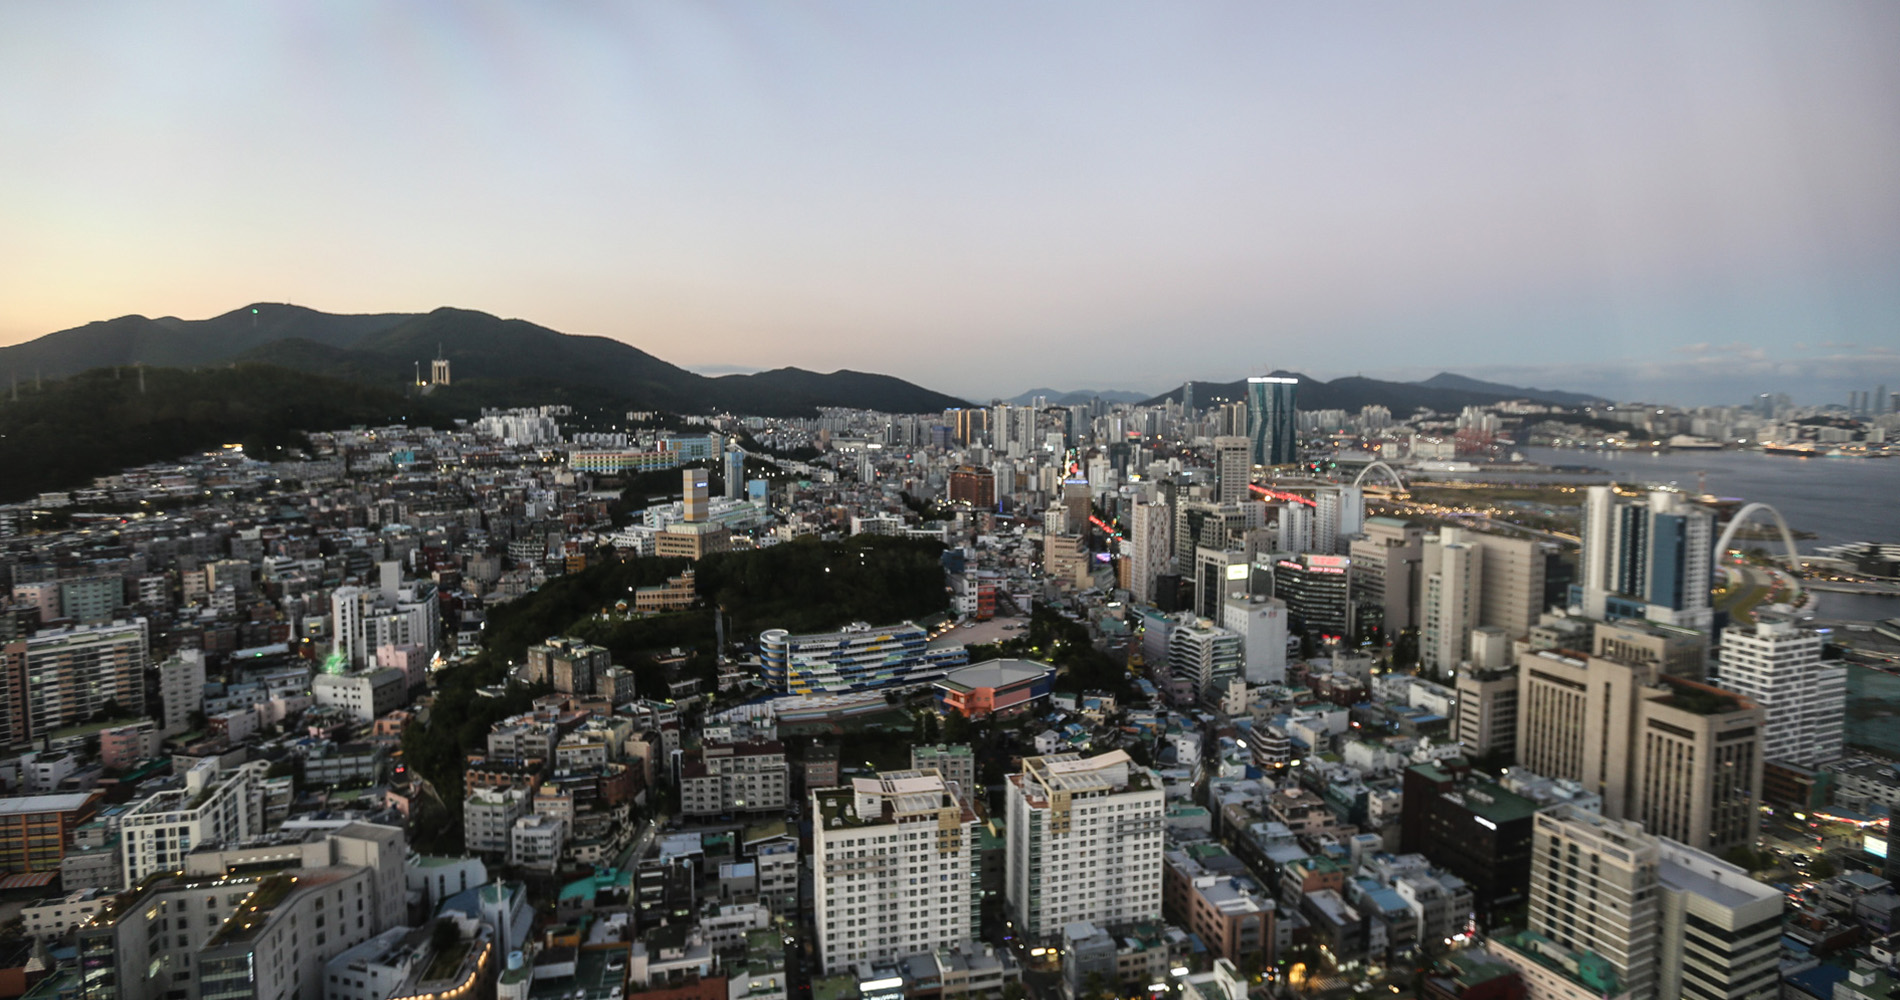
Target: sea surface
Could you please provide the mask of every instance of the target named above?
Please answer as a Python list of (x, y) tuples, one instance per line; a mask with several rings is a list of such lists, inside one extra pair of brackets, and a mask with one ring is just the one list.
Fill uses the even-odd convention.
[(1647, 452), (1520, 448), (1528, 462), (1551, 466), (1587, 466), (1605, 471), (1601, 474), (1486, 472), (1457, 475), (1467, 481), (1591, 483), (1610, 481), (1625, 485), (1661, 484), (1695, 491), (1700, 481), (1715, 496), (1769, 504), (1779, 512), (1792, 530), (1810, 532), (1817, 537), (1797, 540), (1797, 546), (1806, 553), (1819, 546), (1859, 541), (1900, 542), (1900, 459), (1807, 458), (1740, 451), (1709, 451)]
[[(1797, 539), (1797, 548), (1810, 553), (1817, 547), (1857, 541), (1900, 542), (1900, 459), (1849, 459), (1767, 455), (1744, 451), (1704, 451), (1650, 452), (1520, 448), (1528, 462), (1548, 466), (1589, 466), (1603, 473), (1484, 472), (1459, 474), (1456, 479), (1486, 482), (1592, 483), (1613, 482), (1628, 486), (1654, 484), (1696, 490), (1700, 484), (1715, 496), (1769, 504), (1782, 514), (1791, 530), (1809, 532), (1817, 537)], [(1823, 619), (1874, 620), (1900, 616), (1900, 596), (1817, 592), (1816, 616)]]

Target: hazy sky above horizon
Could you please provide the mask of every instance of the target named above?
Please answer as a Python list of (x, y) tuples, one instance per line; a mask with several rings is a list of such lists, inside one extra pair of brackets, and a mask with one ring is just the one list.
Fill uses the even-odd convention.
[(450, 304), (624, 340), (681, 366), (871, 370), (979, 399), (1036, 387), (1155, 389), (1283, 369), (1417, 379), (1445, 369), (1496, 380), (1694, 403), (1777, 389), (1821, 401), (1900, 376), (1900, 4), (1839, 2), (1305, 4), (1000, 3), (714, 4), (338, 3), (0, 4), (0, 345), (127, 313), (205, 318), (253, 301), (288, 301), (332, 312), (421, 311)]

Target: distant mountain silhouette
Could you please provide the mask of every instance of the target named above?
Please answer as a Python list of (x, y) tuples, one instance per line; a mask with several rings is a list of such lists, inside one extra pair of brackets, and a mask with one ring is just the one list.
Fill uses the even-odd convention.
[(687, 413), (728, 411), (767, 416), (803, 416), (821, 407), (845, 407), (925, 414), (969, 403), (893, 377), (849, 371), (821, 374), (793, 368), (713, 378), (693, 373), (612, 338), (566, 334), (522, 320), (445, 307), (425, 314), (335, 315), (292, 305), (258, 303), (204, 321), (129, 316), (66, 330), (0, 350), (0, 373), (22, 379), (64, 376), (95, 368), (135, 364), (192, 368), (245, 360), (376, 385), (396, 387), (411, 381), (419, 361), (424, 375), (438, 350), (452, 362), (454, 387), (479, 387), (496, 399), (512, 400), (550, 386), (568, 386), (590, 400), (625, 403), (628, 407)]
[(1089, 404), (1093, 398), (1100, 398), (1105, 403), (1138, 403), (1147, 398), (1145, 394), (1126, 390), (1078, 390), (1064, 391), (1047, 388), (1034, 388), (1002, 401), (1011, 405), (1030, 405), (1036, 397), (1045, 397), (1049, 406), (1067, 406)]
[[(1520, 388), (1476, 380), (1444, 372), (1425, 382), (1394, 382), (1353, 376), (1326, 382), (1296, 372), (1274, 371), (1273, 376), (1300, 378), (1295, 402), (1301, 410), (1337, 409), (1354, 412), (1367, 405), (1385, 405), (1396, 417), (1406, 417), (1420, 408), (1452, 414), (1467, 406), (1486, 405), (1508, 400), (1522, 399), (1562, 406), (1579, 406), (1602, 401), (1584, 394)], [(1194, 382), (1194, 400), (1197, 407), (1205, 407), (1215, 401), (1237, 401), (1245, 399), (1245, 379), (1231, 382)], [(1144, 406), (1181, 400), (1182, 386), (1144, 401)]]
[(1441, 372), (1428, 379), (1413, 384), (1428, 387), (1483, 393), (1495, 393), (1507, 398), (1522, 398), (1537, 402), (1576, 407), (1607, 404), (1613, 401), (1592, 395), (1565, 391), (1515, 387), (1503, 384), (1484, 381), (1448, 372)]

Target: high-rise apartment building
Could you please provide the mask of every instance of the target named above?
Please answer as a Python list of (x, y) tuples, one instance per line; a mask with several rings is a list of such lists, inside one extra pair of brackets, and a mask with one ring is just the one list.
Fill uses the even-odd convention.
[(1351, 539), (1361, 533), (1365, 521), (1363, 492), (1359, 487), (1350, 485), (1321, 487), (1316, 493), (1315, 500), (1312, 551), (1329, 554), (1348, 554)]
[(1608, 485), (1587, 488), (1583, 512), (1580, 585), (1585, 613), (1592, 618), (1641, 617), (1660, 623), (1707, 631), (1714, 620), (1709, 602), (1714, 540), (1714, 515), (1678, 493), (1655, 490), (1642, 499), (1624, 500)]
[(1171, 570), (1173, 562), (1172, 529), (1173, 525), (1169, 506), (1164, 503), (1136, 502), (1133, 506), (1129, 543), (1132, 549), (1129, 588), (1137, 603), (1152, 603), (1154, 599), (1154, 584), (1157, 577)]
[(1162, 906), (1163, 833), (1163, 790), (1155, 773), (1134, 763), (1123, 750), (1090, 757), (1068, 754), (1024, 759), (1021, 772), (1009, 776), (1005, 790), (1007, 813), (1006, 897), (1019, 934), (1033, 941), (1055, 940), (1065, 925), (1084, 920), (1108, 928), (1160, 917)]
[(1216, 501), (1223, 503), (1234, 503), (1249, 499), (1252, 466), (1249, 439), (1241, 436), (1221, 436), (1214, 439), (1216, 479)]
[(1244, 650), (1243, 675), (1248, 684), (1280, 684), (1286, 681), (1287, 649), (1289, 623), (1286, 605), (1279, 599), (1248, 594), (1230, 595), (1222, 608), (1221, 627), (1240, 636)]
[(59, 594), (61, 616), (85, 624), (95, 624), (109, 621), (124, 604), (124, 580), (117, 576), (94, 576), (59, 581)]
[(4, 699), (4, 719), (0, 721), (0, 733), (9, 745), (32, 741), (59, 728), (87, 722), (109, 703), (137, 716), (146, 709), (144, 679), (148, 646), (146, 619), (138, 618), (99, 625), (44, 630), (0, 647), (0, 699)]
[[(1286, 502), (1278, 506), (1275, 524), (1277, 549), (1282, 552), (1298, 554), (1321, 551), (1315, 546), (1315, 510), (1297, 502)], [(1331, 554), (1329, 549), (1323, 554)]]
[(1762, 753), (1765, 759), (1811, 767), (1839, 759), (1842, 753), (1846, 690), (1846, 667), (1837, 661), (1823, 661), (1823, 636), (1784, 617), (1762, 611), (1755, 624), (1732, 624), (1723, 631), (1719, 656), (1720, 686), (1738, 693), (1761, 706), (1765, 714)]
[(1296, 410), (1297, 378), (1283, 377), (1251, 377), (1247, 383), (1248, 427), (1252, 464), (1266, 466), (1286, 465), (1298, 461)]
[(933, 770), (911, 770), (854, 779), (849, 787), (814, 790), (811, 795), (814, 922), (823, 969), (833, 975), (854, 965), (960, 945), (976, 937), (979, 917), (973, 885), (980, 876), (972, 861), (978, 820), (966, 800), (958, 797), (940, 773)]
[(180, 649), (158, 667), (163, 732), (167, 735), (184, 734), (190, 727), (191, 713), (202, 710), (206, 675), (203, 650), (188, 650)]
[(1640, 820), (1650, 831), (1714, 853), (1753, 843), (1757, 824), (1762, 778), (1761, 709), (1742, 697), (1702, 683), (1666, 674), (1653, 666), (1621, 663), (1598, 656), (1522, 648), (1519, 654), (1517, 757), (1520, 764), (1545, 777), (1573, 779), (1602, 797), (1605, 816)]
[(990, 410), (978, 408), (959, 408), (948, 411), (946, 415), (950, 417), (956, 440), (966, 446), (981, 444), (988, 439)]
[(976, 795), (977, 762), (971, 747), (966, 744), (923, 744), (911, 746), (911, 769), (919, 771), (936, 770), (948, 782), (952, 783), (964, 798), (971, 798)]
[(1421, 667), (1434, 676), (1449, 676), (1468, 655), (1470, 632), (1478, 625), (1483, 597), (1483, 551), (1479, 545), (1462, 541), (1456, 529), (1447, 529), (1439, 534), (1425, 537), (1420, 571), (1423, 584), (1419, 649)]

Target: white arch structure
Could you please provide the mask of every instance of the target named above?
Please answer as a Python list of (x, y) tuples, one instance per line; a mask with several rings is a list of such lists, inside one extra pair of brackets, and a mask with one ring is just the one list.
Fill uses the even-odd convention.
[(1361, 485), (1367, 476), (1375, 469), (1381, 469), (1400, 491), (1404, 491), (1408, 488), (1396, 470), (1381, 460), (1374, 460), (1366, 465), (1355, 479), (1352, 485), (1356, 487)]
[(1727, 525), (1719, 538), (1715, 551), (1715, 559), (1712, 566), (1712, 573), (1721, 573), (1721, 559), (1728, 552), (1730, 543), (1740, 527), (1758, 512), (1765, 512), (1772, 517), (1782, 539), (1786, 550), (1785, 558), (1790, 570), (1798, 571), (1801, 566), (1798, 552), (1792, 535), (1783, 518), (1776, 509), (1766, 503), (1754, 502), (1742, 507)]

